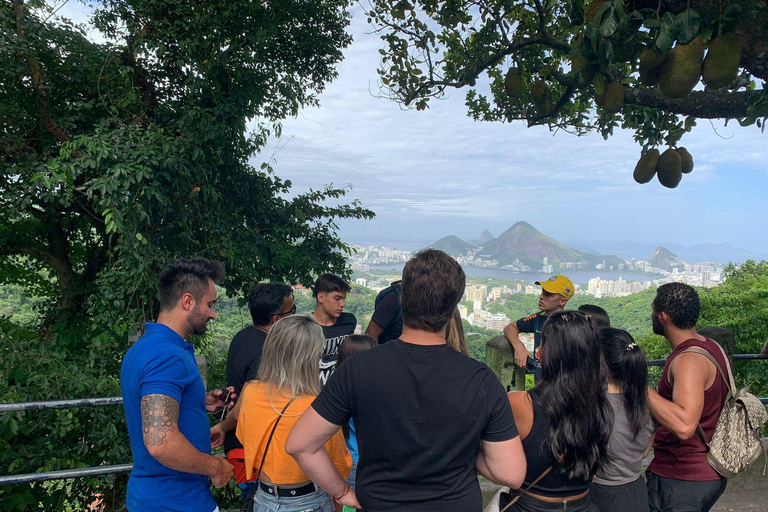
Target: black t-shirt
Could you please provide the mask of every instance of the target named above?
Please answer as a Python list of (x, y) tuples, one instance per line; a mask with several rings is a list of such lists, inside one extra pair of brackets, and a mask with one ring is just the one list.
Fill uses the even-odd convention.
[(381, 327), (383, 330), (379, 337), (379, 343), (385, 343), (399, 338), (402, 333), (403, 326), (400, 300), (397, 292), (393, 290), (386, 295), (376, 307), (371, 320)]
[[(261, 359), (267, 333), (250, 325), (236, 334), (231, 342), (228, 353), (226, 373), (228, 386), (234, 386), (238, 398), (245, 383), (256, 378)], [(236, 448), (242, 448), (242, 444), (238, 441), (234, 430), (226, 434), (223, 446), (226, 452)]]
[(356, 484), (357, 496), (365, 511), (430, 512), (465, 512), (482, 510), (482, 499), (475, 466), (481, 440), (499, 442), (515, 438), (518, 433), (505, 391), (495, 374), (486, 366), (445, 345), (420, 346), (397, 340), (353, 355), (336, 370), (312, 406), (327, 421), (340, 426), (354, 418), (360, 456)]
[(350, 313), (343, 312), (334, 325), (328, 326), (322, 326), (325, 342), (323, 354), (320, 363), (320, 379), (322, 384), (325, 384), (330, 376), (334, 371), (335, 365), (338, 358), (338, 353), (339, 347), (343, 340), (349, 335), (354, 333), (357, 324), (356, 317)]

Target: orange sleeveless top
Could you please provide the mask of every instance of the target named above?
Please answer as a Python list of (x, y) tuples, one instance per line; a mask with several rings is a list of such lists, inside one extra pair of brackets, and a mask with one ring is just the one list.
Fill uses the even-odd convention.
[[(280, 412), (290, 399), (278, 393), (274, 386), (255, 381), (251, 381), (244, 386), (240, 399), (243, 401), (238, 419), (236, 434), (243, 446), (246, 472), (246, 477), (250, 480), (256, 476), (270, 435)], [(310, 406), (316, 396), (303, 395), (296, 398), (287, 409), (275, 431), (268, 449), (262, 472), (276, 485), (300, 484), (310, 480), (291, 456), (286, 453), (285, 446), (288, 435), (298, 419)], [(344, 478), (348, 476), (352, 462), (341, 429), (324, 445), (332, 462)]]

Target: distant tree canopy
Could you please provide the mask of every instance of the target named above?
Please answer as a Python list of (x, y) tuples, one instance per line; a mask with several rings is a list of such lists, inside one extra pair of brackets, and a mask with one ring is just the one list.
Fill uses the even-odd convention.
[(0, 282), (16, 282), (52, 299), (48, 317), (64, 323), (109, 311), (122, 318), (150, 318), (156, 310), (156, 277), (165, 260), (181, 256), (211, 257), (226, 262), (229, 291), (244, 291), (263, 278), (278, 278), (308, 284), (316, 273), (329, 270), (343, 273), (349, 248), (336, 235), (336, 219), (372, 217), (356, 200), (346, 205), (338, 201), (348, 190), (331, 186), (289, 197), (291, 182), (276, 177), (268, 162), (255, 169), (248, 160), (265, 145), (268, 135), (280, 132), (280, 120), (316, 103), (327, 82), (337, 77), (335, 67), (352, 38), (345, 32), (349, 19), (345, 0), (264, 2), (238, 1), (213, 4), (160, 0), (106, 0), (95, 4), (90, 25), (106, 42), (94, 42), (82, 28), (54, 15), (53, 6), (40, 1), (15, 0), (0, 4), (0, 268)]
[[(634, 177), (639, 182), (649, 182), (660, 165), (659, 180), (666, 186), (675, 188), (693, 161), (682, 152), (669, 153), (659, 161), (659, 153), (649, 149), (665, 145), (675, 148), (681, 137), (695, 125), (697, 119), (734, 119), (744, 126), (756, 124), (762, 129), (768, 115), (768, 100), (764, 88), (768, 75), (768, 6), (763, 0), (450, 0), (373, 0), (367, 14), (384, 42), (379, 73), (384, 94), (406, 106), (425, 109), (430, 99), (443, 97), (450, 89), (469, 88), (466, 98), (469, 116), (476, 120), (509, 122), (520, 120), (581, 135), (597, 130), (607, 139), (618, 125), (631, 131), (649, 156)], [(702, 76), (707, 88), (693, 91)]]

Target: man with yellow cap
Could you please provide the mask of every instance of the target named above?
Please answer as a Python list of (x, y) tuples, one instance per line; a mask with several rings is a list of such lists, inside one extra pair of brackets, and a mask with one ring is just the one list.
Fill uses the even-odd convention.
[[(534, 381), (538, 382), (541, 375), (541, 368), (539, 364), (539, 348), (541, 340), (541, 329), (550, 314), (563, 309), (567, 302), (575, 294), (575, 287), (570, 279), (562, 275), (555, 275), (544, 281), (536, 281), (535, 285), (540, 285), (542, 289), (538, 305), (540, 311), (529, 316), (508, 324), (504, 330), (504, 335), (512, 346), (515, 356), (515, 362), (518, 367), (526, 367), (534, 372)], [(534, 333), (534, 352), (533, 357), (519, 338), (519, 333)]]

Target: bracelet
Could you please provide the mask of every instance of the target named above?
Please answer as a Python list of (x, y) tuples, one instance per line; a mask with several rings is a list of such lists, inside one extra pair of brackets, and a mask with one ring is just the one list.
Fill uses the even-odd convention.
[(333, 497), (333, 499), (335, 502), (339, 502), (341, 500), (349, 493), (352, 488), (348, 485), (347, 489), (338, 497)]

